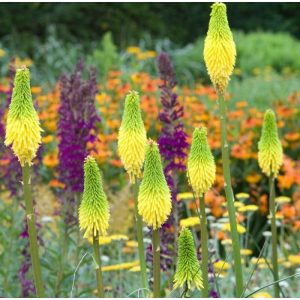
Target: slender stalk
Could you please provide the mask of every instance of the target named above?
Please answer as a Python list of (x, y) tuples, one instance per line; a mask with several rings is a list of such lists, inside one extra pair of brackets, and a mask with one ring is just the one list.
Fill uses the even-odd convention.
[(153, 230), (152, 237), (153, 258), (153, 276), (154, 280), (153, 287), (153, 297), (156, 298), (160, 298), (160, 246), (159, 229), (155, 229), (157, 230)]
[(274, 177), (272, 173), (269, 179), (269, 187), (270, 191), (269, 200), (270, 211), (271, 221), (272, 243), (272, 256), (273, 276), (274, 282), (278, 282), (274, 285), (274, 296), (275, 298), (279, 298), (279, 285), (278, 281), (279, 279), (278, 266), (277, 241), (278, 240), (277, 236), (276, 217), (275, 198)]
[(33, 210), (33, 206), (31, 186), (30, 179), (30, 167), (27, 162), (24, 167), (22, 167), (23, 186), (24, 190), (24, 197), (26, 212), (26, 216), (28, 228), (30, 246), (30, 250), (32, 265), (33, 269), (36, 292), (37, 297), (41, 298), (45, 298), (44, 291), (42, 281), (41, 270), (39, 258), (37, 238), (36, 230), (35, 225), (35, 216)]
[(93, 243), (94, 257), (97, 265), (96, 272), (97, 290), (97, 296), (100, 298), (104, 298), (103, 278), (102, 274), (101, 265), (100, 253), (99, 240), (99, 233), (98, 230), (96, 235), (97, 236), (93, 235)]
[(224, 95), (219, 94), (219, 103), (220, 113), (221, 131), (222, 153), (223, 168), (224, 180), (224, 186), (227, 202), (227, 206), (229, 217), (231, 232), (233, 251), (234, 268), (236, 283), (236, 297), (240, 297), (243, 292), (243, 277), (241, 261), (240, 246), (235, 213), (234, 200), (234, 196), (231, 183), (230, 165), (229, 152), (229, 147), (227, 137), (227, 128), (226, 105)]
[(208, 298), (208, 285), (209, 287), (208, 278), (208, 241), (207, 222), (206, 218), (205, 207), (204, 196), (200, 196), (200, 206), (201, 220), (200, 218), (201, 224), (201, 261), (202, 259), (201, 265), (203, 281), (203, 285), (204, 287), (202, 291), (202, 297), (204, 298)]
[(141, 273), (142, 287), (145, 291), (149, 290), (148, 283), (147, 273), (145, 255), (145, 251), (143, 239), (143, 224), (142, 217), (139, 215), (138, 210), (138, 205), (137, 201), (138, 195), (138, 191), (139, 185), (137, 181), (135, 184), (135, 193), (134, 197), (135, 205), (135, 217), (137, 234), (138, 246), (139, 257)]

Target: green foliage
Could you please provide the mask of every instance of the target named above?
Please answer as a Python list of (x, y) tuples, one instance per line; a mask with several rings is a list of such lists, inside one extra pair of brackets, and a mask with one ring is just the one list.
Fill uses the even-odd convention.
[(105, 80), (107, 73), (111, 70), (115, 70), (120, 68), (120, 58), (117, 47), (114, 43), (113, 41), (111, 32), (106, 32), (108, 33), (105, 33), (101, 40), (101, 41), (95, 48), (92, 52), (92, 54), (88, 56), (87, 60), (90, 65), (97, 68), (96, 69), (100, 73)]

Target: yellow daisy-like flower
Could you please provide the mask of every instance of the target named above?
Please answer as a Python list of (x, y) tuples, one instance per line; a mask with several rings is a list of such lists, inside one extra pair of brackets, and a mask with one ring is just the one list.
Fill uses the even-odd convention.
[(289, 255), (288, 257), (289, 263), (290, 261), (293, 265), (300, 266), (300, 254), (296, 255)]
[(199, 217), (188, 217), (190, 218), (182, 219), (180, 221), (180, 226), (183, 227), (193, 227), (197, 225), (200, 225), (200, 221)]
[(244, 205), (246, 206), (239, 207), (238, 210), (240, 212), (253, 212), (258, 210), (258, 206), (256, 205)]
[(250, 249), (241, 249), (240, 252), (242, 256), (248, 256), (252, 255), (253, 251)]
[(253, 298), (272, 298), (272, 297), (269, 293), (265, 292), (258, 292), (251, 297)]
[(213, 263), (214, 268), (217, 272), (222, 271), (226, 271), (230, 269), (231, 267), (231, 266), (228, 262), (221, 260), (218, 261)]
[(166, 221), (171, 211), (171, 194), (164, 175), (159, 151), (157, 143), (151, 140), (149, 140), (146, 151), (145, 159), (144, 174), (140, 187), (138, 197), (138, 213), (142, 216), (144, 221), (150, 226), (154, 229), (160, 228), (162, 224)]
[(237, 193), (236, 196), (236, 198), (240, 200), (241, 199), (247, 199), (251, 196), (247, 193)]
[(229, 80), (234, 68), (236, 56), (236, 49), (232, 34), (229, 26), (227, 18), (226, 5), (222, 3), (214, 3), (212, 6), (208, 31), (204, 46), (204, 58), (208, 72), (213, 83), (219, 93), (223, 94), (228, 84)]
[(275, 198), (275, 202), (279, 204), (282, 204), (291, 202), (291, 198), (286, 196), (279, 196)]
[[(246, 232), (246, 228), (243, 226), (239, 224), (237, 224), (237, 230), (239, 234), (244, 234)], [(225, 223), (223, 226), (223, 230), (228, 231), (230, 232), (231, 230), (230, 223)]]
[(193, 193), (187, 192), (183, 193), (178, 193), (177, 196), (177, 201), (186, 200), (193, 199)]
[(123, 263), (112, 265), (104, 266), (101, 268), (103, 272), (112, 271), (116, 271), (130, 269), (134, 267), (139, 265), (139, 261), (137, 260), (135, 261)]
[(35, 156), (41, 142), (41, 129), (38, 116), (33, 105), (30, 87), (30, 72), (26, 67), (21, 69), (17, 69), (14, 82), (14, 86), (11, 103), (9, 109), (7, 119), (5, 145), (7, 146), (12, 145), (12, 150), (17, 157), (22, 167), (27, 163), (30, 165), (32, 160)]

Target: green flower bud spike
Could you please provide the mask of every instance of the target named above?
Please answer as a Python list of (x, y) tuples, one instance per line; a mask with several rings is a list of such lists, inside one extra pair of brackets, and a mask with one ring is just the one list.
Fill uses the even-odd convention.
[(85, 230), (84, 238), (91, 236), (96, 236), (97, 232), (102, 235), (106, 235), (109, 223), (109, 206), (106, 195), (103, 189), (102, 182), (101, 174), (96, 161), (93, 157), (89, 156), (85, 159), (84, 168), (84, 188), (82, 200), (79, 209), (79, 225), (81, 230)]
[(279, 295), (280, 287), (278, 281), (279, 279), (277, 246), (278, 242), (276, 222), (276, 215), (275, 192), (275, 178), (277, 177), (281, 164), (282, 166), (283, 154), (282, 146), (278, 134), (275, 113), (270, 109), (265, 112), (261, 138), (258, 144), (258, 159), (259, 165), (262, 170), (269, 178), (269, 202), (271, 221), (272, 243), (272, 256), (273, 278), (274, 282), (278, 282), (274, 285), (274, 297), (279, 299)]
[(14, 82), (14, 86), (11, 103), (9, 109), (7, 119), (5, 145), (7, 146), (12, 145), (12, 150), (17, 157), (22, 167), (24, 167), (26, 163), (30, 165), (32, 160), (35, 156), (41, 142), (41, 132), (42, 130), (39, 123), (39, 119), (37, 113), (34, 108), (32, 98), (30, 86), (30, 71), (25, 67), (21, 69), (17, 69)]
[(171, 194), (164, 175), (159, 151), (157, 143), (151, 140), (149, 140), (146, 150), (145, 160), (144, 173), (138, 196), (138, 209), (139, 213), (143, 218), (147, 225), (153, 228), (152, 235), (153, 263), (153, 276), (154, 280), (153, 285), (153, 294), (154, 298), (160, 297), (160, 252), (159, 229), (161, 226), (167, 219), (171, 211), (172, 204), (171, 203)]
[(191, 149), (188, 158), (187, 168), (189, 180), (196, 198), (199, 198), (200, 206), (201, 241), (202, 264), (201, 265), (204, 287), (202, 291), (202, 295), (205, 299), (209, 297), (208, 290), (209, 286), (208, 279), (208, 236), (204, 195), (211, 187), (215, 180), (216, 174), (216, 168), (214, 158), (209, 147), (207, 139), (207, 129), (204, 127), (194, 129)]
[(178, 241), (178, 259), (175, 276), (174, 277), (174, 288), (183, 287), (185, 284), (189, 291), (193, 285), (198, 289), (202, 289), (203, 287), (202, 276), (201, 271), (200, 264), (197, 258), (193, 237), (191, 232), (188, 228), (183, 228), (180, 233)]
[(30, 246), (30, 251), (37, 297), (44, 298), (44, 289), (42, 281), (41, 269), (39, 259), (39, 253), (35, 223), (35, 216), (33, 206), (30, 176), (30, 168), (32, 160), (35, 156), (41, 142), (41, 129), (37, 112), (35, 110), (33, 105), (30, 84), (30, 71), (25, 67), (16, 70), (13, 93), (7, 117), (5, 144), (7, 146), (11, 145), (14, 153), (17, 157), (22, 167), (22, 172), (24, 196)]
[(144, 176), (140, 188), (138, 198), (138, 210), (140, 215), (141, 215), (148, 226), (153, 227), (153, 229), (159, 229), (161, 226), (167, 219), (171, 211), (171, 194), (164, 175), (159, 151), (157, 143), (151, 140), (150, 139), (147, 146), (146, 153), (144, 171)]
[(143, 240), (143, 224), (141, 216), (138, 214), (137, 201), (138, 180), (141, 176), (141, 170), (145, 157), (145, 149), (147, 141), (146, 133), (141, 114), (140, 105), (140, 101), (138, 93), (132, 90), (126, 97), (124, 110), (118, 138), (118, 151), (122, 162), (128, 174), (131, 183), (135, 184), (134, 188), (135, 192), (134, 198), (135, 202), (135, 215), (137, 235), (141, 275), (142, 287), (145, 293), (148, 289), (148, 282), (145, 258), (145, 250)]
[(188, 157), (188, 161), (187, 165), (189, 181), (197, 198), (204, 195), (211, 187), (215, 180), (216, 174), (216, 168), (213, 155), (212, 155), (207, 139), (207, 129), (204, 127), (194, 129), (194, 131), (190, 153)]
[(136, 179), (141, 177), (141, 169), (144, 162), (145, 152), (145, 148), (147, 140), (146, 133), (141, 115), (140, 104), (139, 96), (137, 92), (133, 91), (126, 96), (125, 103), (124, 111), (121, 124), (119, 131), (118, 142), (118, 151), (125, 168), (128, 173), (130, 178), (130, 182), (135, 183)]
[(97, 287), (98, 297), (102, 298), (104, 297), (103, 278), (101, 269), (101, 265), (99, 241), (99, 235), (106, 235), (109, 223), (109, 206), (106, 195), (103, 189), (102, 182), (102, 178), (96, 161), (93, 157), (89, 156), (85, 159), (84, 166), (84, 190), (82, 200), (79, 209), (79, 225), (81, 230), (85, 230), (84, 238), (85, 237), (93, 236), (93, 248), (95, 261), (97, 265), (96, 270)]
[(258, 146), (259, 151), (258, 156), (259, 165), (263, 172), (269, 177), (272, 173), (274, 177), (277, 177), (280, 168), (282, 164), (283, 156), (283, 152), (281, 143), (278, 134), (275, 115), (273, 111), (269, 109), (265, 113), (261, 137)]

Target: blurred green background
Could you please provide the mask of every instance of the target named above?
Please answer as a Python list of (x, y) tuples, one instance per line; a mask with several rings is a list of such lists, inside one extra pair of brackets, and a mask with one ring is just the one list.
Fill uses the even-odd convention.
[[(90, 66), (96, 67), (99, 80), (105, 80), (109, 70), (120, 70), (126, 74), (144, 71), (156, 77), (157, 73), (154, 59), (156, 54), (162, 50), (168, 52), (174, 64), (179, 84), (193, 86), (195, 82), (210, 83), (203, 60), (203, 42), (207, 30), (211, 3), (6, 3), (1, 3), (0, 8), (0, 76), (7, 75), (9, 61), (14, 56), (25, 62), (31, 61), (32, 83), (52, 87), (62, 73), (71, 71), (79, 58), (83, 58)], [(237, 59), (235, 71), (230, 88), (234, 100), (249, 98), (256, 104), (266, 106), (270, 99), (284, 99), (298, 88), (300, 75), (300, 19), (298, 15), (300, 3), (227, 3), (228, 16), (237, 47)], [(139, 48), (139, 55), (133, 55), (129, 50), (131, 46)], [(148, 55), (150, 51), (155, 51), (155, 55)]]

